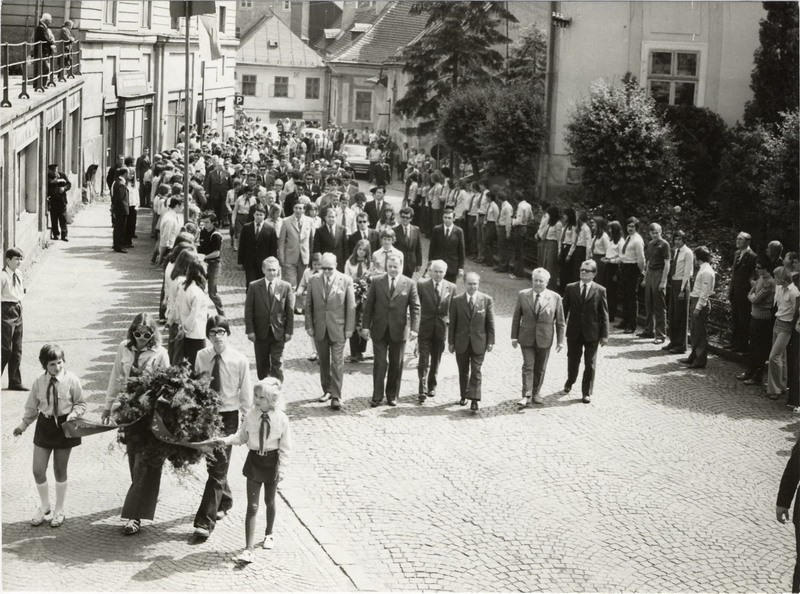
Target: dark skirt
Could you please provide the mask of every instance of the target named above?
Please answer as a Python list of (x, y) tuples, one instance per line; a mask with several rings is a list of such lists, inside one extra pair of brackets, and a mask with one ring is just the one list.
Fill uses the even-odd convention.
[(58, 426), (54, 417), (46, 417), (43, 413), (39, 413), (35, 429), (34, 437), (33, 441), (34, 445), (47, 449), (69, 449), (81, 444), (81, 438), (67, 438), (65, 435), (61, 426), (67, 420), (67, 415), (62, 415), (58, 417)]
[(260, 483), (269, 484), (275, 481), (277, 477), (278, 457), (279, 459), (278, 450), (274, 450), (268, 451), (266, 455), (262, 456), (256, 450), (250, 450), (246, 459), (243, 469), (243, 475), (249, 479)]

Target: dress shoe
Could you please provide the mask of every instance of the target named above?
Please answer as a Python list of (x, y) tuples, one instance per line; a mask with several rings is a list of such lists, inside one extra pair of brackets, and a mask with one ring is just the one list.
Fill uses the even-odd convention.
[(722, 346), (722, 349), (732, 351), (736, 348), (737, 345), (735, 345), (731, 343), (730, 343)]
[(657, 344), (662, 344), (666, 341), (664, 340), (666, 339), (658, 337), (660, 338), (656, 338), (653, 340), (653, 344), (659, 345)]
[(582, 398), (582, 402), (585, 403), (590, 403), (591, 401), (591, 396), (589, 395), (584, 395)]
[(62, 241), (65, 242), (69, 242), (68, 238), (64, 237), (63, 239), (62, 237)]
[(340, 399), (335, 397), (331, 399), (331, 409), (336, 410), (340, 410), (341, 406), (340, 401)]
[(692, 365), (694, 363), (694, 359), (690, 358), (686, 358), (684, 359), (679, 359), (678, 362), (684, 364), (688, 365)]
[(324, 403), (331, 399), (331, 395), (330, 392), (325, 392), (318, 400), (318, 402)]
[(740, 346), (735, 348), (732, 350), (736, 353), (744, 354), (748, 353), (749, 350), (747, 346)]
[(747, 380), (751, 379), (751, 375), (750, 375), (746, 372), (745, 372), (736, 376), (736, 379), (739, 380)]
[(643, 332), (636, 334), (637, 337), (646, 339), (651, 338), (655, 338), (655, 335), (652, 333), (647, 331), (643, 331)]
[(120, 253), (127, 253), (127, 250), (123, 248), (117, 248), (119, 249), (114, 249), (115, 252)]
[(196, 527), (194, 531), (194, 537), (197, 539), (203, 540), (207, 539), (210, 535), (210, 531), (206, 528), (200, 527)]
[(394, 400), (387, 400), (387, 402), (388, 406), (392, 407), (396, 407), (397, 406), (397, 402), (396, 399)]
[(478, 411), (479, 407), (478, 401), (476, 400), (472, 400), (470, 408), (470, 410), (474, 412), (477, 411)]
[(359, 363), (363, 361), (363, 358), (359, 355), (351, 355), (350, 360), (351, 363)]
[(631, 329), (625, 329), (623, 332), (623, 334), (634, 334), (635, 330)]
[(418, 393), (419, 397), (423, 397), (426, 396), (426, 391), (424, 387), (423, 383), (419, 383), (418, 388)]
[(370, 406), (373, 408), (377, 407), (382, 403), (377, 401), (371, 400), (370, 402)]
[(543, 404), (543, 399), (540, 395), (536, 394), (538, 395), (534, 395), (532, 398), (533, 403), (538, 404)]
[(753, 378), (749, 378), (745, 380), (744, 380), (743, 384), (746, 385), (758, 385), (761, 381)]
[(530, 399), (526, 397), (522, 397), (518, 402), (518, 406), (522, 407), (526, 407), (530, 404)]
[(458, 403), (461, 406), (465, 406), (467, 403), (467, 399), (465, 398), (461, 398)]
[(227, 511), (222, 510), (218, 510), (216, 514), (216, 520), (219, 521), (224, 519), (227, 515)]
[(29, 391), (29, 388), (24, 386), (20, 384), (21, 385), (9, 385), (7, 389), (10, 391)]
[(668, 351), (672, 354), (685, 354), (686, 350), (686, 349), (678, 347), (674, 347)]
[(666, 344), (668, 345), (663, 346), (661, 350), (665, 351), (669, 351), (675, 347), (676, 346), (671, 343)]
[(427, 395), (430, 399), (431, 398), (435, 397), (436, 393), (435, 389), (429, 389)]
[(695, 362), (690, 364), (689, 364), (688, 368), (693, 369), (702, 369), (706, 367), (706, 364), (700, 364)]
[(419, 394), (418, 399), (420, 404), (424, 403), (426, 400), (426, 395), (424, 394)]
[(568, 382), (566, 383), (565, 383), (563, 391), (564, 394), (569, 394), (571, 390), (572, 386), (572, 384)]

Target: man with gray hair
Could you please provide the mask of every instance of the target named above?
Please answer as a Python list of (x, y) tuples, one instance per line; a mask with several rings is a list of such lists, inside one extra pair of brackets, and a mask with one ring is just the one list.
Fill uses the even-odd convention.
[(734, 256), (731, 279), (728, 296), (731, 305), (732, 335), (730, 343), (722, 348), (739, 352), (747, 352), (749, 344), (749, 330), (751, 314), (751, 304), (747, 297), (751, 287), (750, 280), (754, 273), (757, 259), (757, 254), (750, 248), (751, 234), (741, 231), (736, 238), (736, 251)]
[(556, 351), (560, 353), (564, 344), (566, 326), (561, 296), (546, 287), (550, 279), (550, 274), (545, 268), (536, 268), (532, 273), (532, 288), (523, 290), (519, 292), (512, 319), (511, 337), (513, 348), (520, 346), (523, 354), (522, 381), (522, 397), (518, 405), (524, 407), (531, 403), (542, 404), (540, 393), (554, 337), (556, 337)]
[(665, 342), (666, 332), (666, 288), (669, 276), (671, 253), (669, 243), (661, 237), (662, 229), (658, 223), (652, 223), (649, 227), (651, 240), (645, 248), (645, 277), (641, 284), (645, 289), (645, 299), (646, 319), (644, 331), (637, 335), (641, 338), (653, 338), (653, 344), (661, 344)]
[(435, 260), (429, 264), (430, 278), (421, 279), (416, 283), (420, 302), (420, 329), (418, 339), (419, 352), (418, 373), (419, 382), (418, 395), (420, 403), (424, 403), (427, 397), (435, 397), (438, 370), (447, 338), (447, 329), (449, 321), (449, 309), (451, 298), (456, 294), (456, 285), (444, 278), (448, 268), (447, 263), (442, 260)]

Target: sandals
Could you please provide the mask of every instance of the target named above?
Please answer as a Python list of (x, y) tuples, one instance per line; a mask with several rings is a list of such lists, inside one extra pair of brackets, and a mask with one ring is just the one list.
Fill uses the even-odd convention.
[(65, 520), (65, 516), (63, 512), (61, 512), (54, 516), (49, 525), (53, 528), (57, 528), (61, 526), (64, 522)]
[(126, 524), (123, 529), (123, 533), (126, 535), (132, 535), (136, 534), (140, 531), (141, 525), (141, 521), (138, 519), (130, 519)]

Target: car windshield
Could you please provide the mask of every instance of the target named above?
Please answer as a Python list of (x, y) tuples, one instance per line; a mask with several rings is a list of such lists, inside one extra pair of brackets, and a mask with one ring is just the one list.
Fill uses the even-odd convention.
[(349, 157), (366, 158), (367, 156), (367, 147), (364, 145), (344, 145), (341, 151)]

